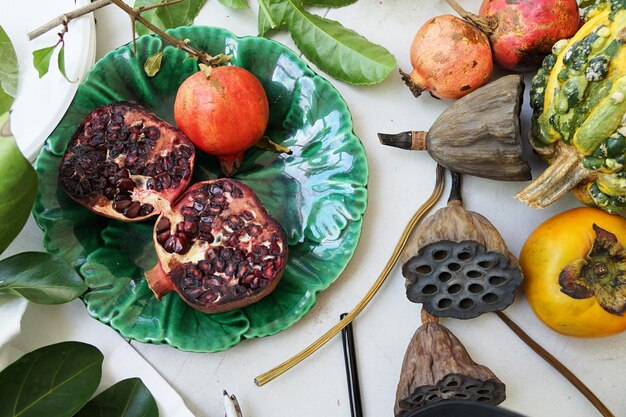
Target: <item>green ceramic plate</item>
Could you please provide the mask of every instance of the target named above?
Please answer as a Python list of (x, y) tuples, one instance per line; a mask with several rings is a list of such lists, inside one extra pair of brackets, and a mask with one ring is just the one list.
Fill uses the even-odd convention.
[[(155, 77), (149, 78), (143, 70), (144, 61), (163, 48), (161, 38), (146, 35), (137, 41), (137, 57), (133, 56), (131, 44), (110, 52), (93, 67), (63, 119), (49, 138), (36, 163), (40, 178), (40, 190), (34, 210), (35, 218), (44, 231), (46, 250), (61, 255), (79, 270), (90, 288), (84, 297), (89, 313), (118, 331), (125, 337), (144, 342), (165, 343), (184, 350), (209, 352), (227, 349), (246, 339), (271, 335), (288, 327), (307, 313), (315, 303), (317, 293), (327, 288), (345, 268), (357, 245), (367, 201), (367, 161), (361, 141), (353, 134), (351, 117), (343, 99), (330, 83), (317, 75), (292, 51), (271, 40), (254, 37), (238, 38), (226, 30), (208, 27), (184, 27), (169, 31), (175, 38), (190, 39), (190, 44), (211, 54), (224, 53), (233, 55), (232, 63), (247, 68), (261, 80), (270, 101), (270, 122), (267, 133), (274, 140), (292, 149), (293, 156), (279, 155), (257, 149), (248, 150), (243, 166), (235, 177), (254, 189), (268, 210), (285, 228), (289, 241), (289, 260), (283, 278), (274, 292), (258, 303), (230, 312), (208, 315), (189, 308), (174, 292), (159, 302), (154, 298), (143, 277), (143, 271), (152, 267), (157, 261), (151, 238), (153, 222), (126, 223), (97, 216), (74, 202), (59, 186), (57, 175), (59, 163), (70, 137), (84, 117), (97, 106), (120, 100), (139, 102), (172, 124), (174, 95), (182, 81), (197, 70), (197, 63), (172, 46), (165, 46), (161, 70)], [(194, 180), (216, 178), (219, 172), (218, 163), (209, 156), (198, 156)]]

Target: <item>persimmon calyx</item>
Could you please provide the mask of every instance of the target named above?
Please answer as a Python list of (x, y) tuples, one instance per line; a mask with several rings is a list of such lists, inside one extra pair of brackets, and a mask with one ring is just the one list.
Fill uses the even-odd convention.
[(594, 224), (593, 228), (596, 234), (596, 238), (590, 251), (584, 259), (577, 259), (568, 264), (560, 273), (559, 280), (562, 292), (576, 299), (584, 299), (594, 296), (598, 302), (607, 312), (617, 315), (623, 316), (626, 309), (626, 248), (619, 242), (614, 234)]

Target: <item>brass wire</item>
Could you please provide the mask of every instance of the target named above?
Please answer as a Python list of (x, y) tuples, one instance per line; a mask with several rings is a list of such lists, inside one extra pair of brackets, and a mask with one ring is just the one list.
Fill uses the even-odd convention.
[(436, 170), (436, 178), (433, 192), (423, 205), (416, 211), (405, 228), (390, 258), (387, 262), (383, 270), (372, 286), (361, 300), (345, 317), (318, 339), (303, 350), (294, 356), (268, 371), (258, 376), (254, 380), (255, 384), (260, 387), (266, 384), (301, 362), (316, 351), (330, 340), (355, 319), (358, 314), (363, 310), (372, 299), (381, 287), (390, 273), (404, 248), (412, 231), (425, 215), (437, 202), (442, 194), (445, 183), (444, 168), (438, 164)]

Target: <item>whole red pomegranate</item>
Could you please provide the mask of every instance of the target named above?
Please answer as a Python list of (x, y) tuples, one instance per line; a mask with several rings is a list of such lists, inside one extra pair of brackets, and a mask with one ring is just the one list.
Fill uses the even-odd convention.
[(87, 115), (70, 140), (59, 167), (59, 183), (74, 200), (96, 213), (123, 221), (139, 221), (159, 213), (176, 199), (188, 185), (193, 171), (195, 152), (194, 146), (182, 132), (159, 118), (143, 107), (133, 103), (119, 102), (97, 108)]
[(260, 140), (267, 126), (269, 117), (269, 106), (266, 94), (259, 80), (251, 73), (243, 68), (235, 66), (221, 66), (211, 70), (208, 75), (204, 72), (200, 71), (187, 78), (180, 86), (175, 99), (174, 110), (175, 120), (178, 126), (198, 148), (218, 158), (223, 172), (227, 176), (232, 176), (240, 166), (245, 152)]
[(287, 261), (287, 241), (283, 229), (267, 212), (252, 190), (244, 184), (233, 179), (224, 178), (196, 183), (190, 187), (171, 209), (165, 209), (155, 224), (154, 241), (159, 261), (155, 267), (146, 273), (149, 285), (158, 299), (174, 289), (191, 307), (207, 313), (217, 313), (245, 306), (259, 300), (271, 292), (279, 282)]
[(483, 0), (478, 15), (485, 17), (493, 17), (498, 22), (489, 38), (493, 46), (494, 60), (503, 68), (518, 71), (524, 71), (537, 69), (546, 55), (550, 52), (552, 47), (558, 40), (571, 37), (576, 33), (580, 25), (579, 10), (576, 0), (518, 0), (513, 2), (509, 0)]
[(492, 73), (493, 64), (490, 46), (487, 36), (474, 26), (459, 18), (448, 14), (431, 18), (419, 29), (413, 40), (410, 51), (410, 56), (413, 70), (409, 75), (400, 70), (403, 79), (414, 95), (418, 97), (425, 90), (429, 91), (434, 97), (445, 99), (457, 99), (486, 84)]

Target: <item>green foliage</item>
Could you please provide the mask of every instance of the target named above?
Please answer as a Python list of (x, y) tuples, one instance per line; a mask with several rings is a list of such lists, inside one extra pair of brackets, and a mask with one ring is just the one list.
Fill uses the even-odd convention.
[(7, 112), (10, 108), (17, 91), (18, 79), (18, 70), (16, 53), (10, 40), (4, 29), (0, 26), (0, 116)]
[[(142, 13), (142, 16), (151, 23), (163, 30), (180, 26), (190, 25), (196, 17), (207, 0), (184, 0), (179, 3), (156, 8), (148, 10)], [(165, 3), (165, 0), (135, 0), (134, 8), (145, 7)], [(136, 22), (136, 30), (139, 35), (149, 34), (152, 32), (139, 22)]]
[(25, 355), (0, 372), (0, 417), (69, 417), (74, 415), (92, 396), (100, 382), (103, 356), (98, 349), (88, 344), (77, 342), (63, 342), (38, 349)]
[(227, 7), (235, 9), (242, 9), (249, 8), (249, 4), (247, 0), (219, 0), (220, 4), (221, 4)]
[(0, 292), (9, 292), (21, 296), (38, 304), (58, 304), (68, 302), (77, 298), (87, 289), (87, 285), (73, 268), (60, 258), (52, 254), (37, 252), (23, 252), (0, 261)]
[(96, 347), (85, 343), (71, 341), (42, 347), (19, 358), (0, 373), (0, 416), (5, 417), (130, 417), (158, 417), (159, 413), (155, 399), (139, 378), (131, 378), (121, 381), (89, 400), (97, 388), (101, 380), (103, 355)]
[(20, 232), (28, 217), (37, 192), (37, 174), (22, 154), (8, 128), (9, 113), (0, 116), (0, 178), (3, 178), (0, 182), (0, 252), (1, 254)]
[[(383, 81), (396, 66), (396, 60), (386, 49), (369, 41), (358, 33), (346, 28), (339, 23), (316, 15), (306, 11), (302, 0), (268, 0), (264, 3), (260, 3), (258, 19), (258, 30), (260, 36), (264, 36), (271, 30), (279, 30), (286, 26), (293, 40), (306, 57), (323, 71), (335, 78), (352, 84), (361, 85), (374, 84)], [(328, 7), (339, 7), (355, 2), (351, 0), (312, 0), (304, 2)]]
[(51, 46), (43, 48), (33, 51), (33, 65), (37, 69), (40, 79), (49, 71), (50, 62), (55, 49), (56, 45)]
[[(382, 82), (396, 66), (396, 59), (384, 48), (371, 42), (362, 36), (334, 21), (312, 14), (305, 10), (304, 5), (308, 4), (324, 7), (342, 7), (353, 3), (357, 0), (259, 0), (258, 31), (260, 36), (265, 36), (271, 30), (280, 30), (286, 27), (295, 43), (305, 56), (321, 70), (335, 78), (355, 85), (366, 85)], [(185, 0), (181, 3), (144, 11), (142, 16), (160, 28), (165, 29), (191, 24), (206, 0)], [(219, 0), (221, 4), (231, 8), (238, 9), (249, 7), (248, 0)], [(162, 0), (136, 0), (135, 7), (144, 7), (163, 3)], [(150, 33), (145, 27), (138, 23), (136, 29), (139, 34)], [(154, 73), (154, 65), (150, 62), (150, 73)]]
[(57, 63), (59, 70), (64, 78), (69, 82), (71, 82), (67, 76), (66, 72), (65, 61), (65, 44), (63, 43), (59, 51), (57, 59)]
[(158, 417), (159, 413), (155, 399), (147, 388), (139, 378), (130, 378), (121, 381), (110, 387), (89, 401), (74, 417)]

